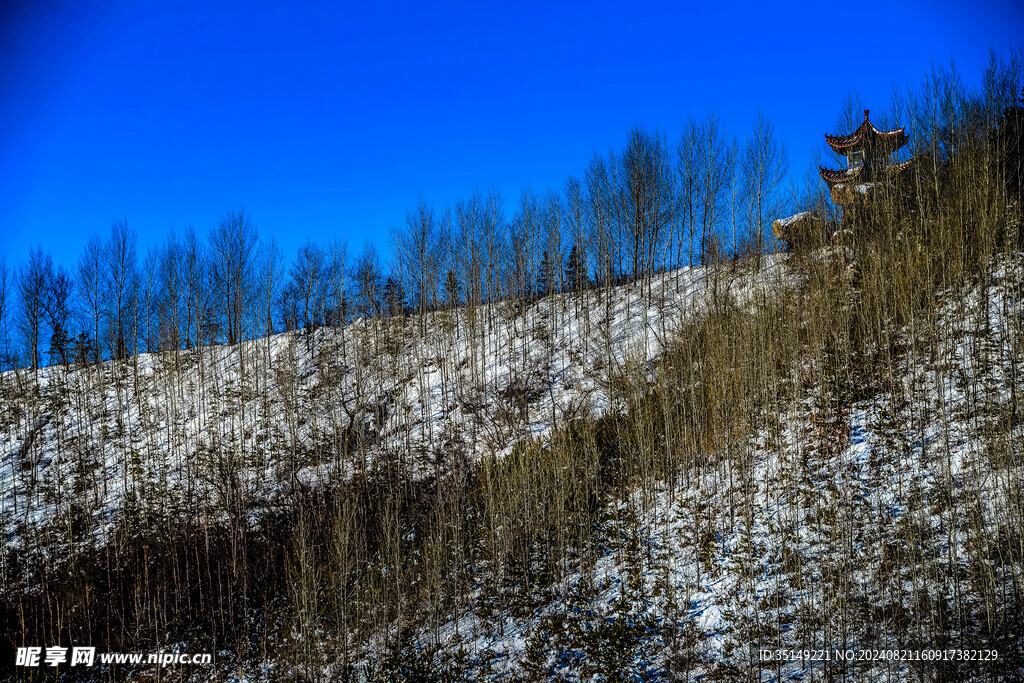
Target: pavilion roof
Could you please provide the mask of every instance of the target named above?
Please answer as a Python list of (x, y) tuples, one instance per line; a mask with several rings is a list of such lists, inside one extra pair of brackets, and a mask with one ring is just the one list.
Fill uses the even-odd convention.
[(837, 136), (825, 135), (826, 141), (837, 154), (846, 155), (851, 152), (868, 148), (887, 153), (891, 153), (905, 145), (908, 140), (904, 127), (889, 131), (879, 131), (868, 119), (869, 110), (864, 110), (864, 120), (854, 132), (848, 135)]
[[(831, 187), (838, 184), (851, 183), (855, 184), (867, 182), (874, 182), (861, 177), (866, 166), (860, 165), (852, 168), (836, 170), (819, 167), (819, 172), (823, 180)], [(899, 175), (913, 164), (913, 159), (901, 163), (888, 166), (884, 169), (884, 174), (890, 177), (894, 177)]]

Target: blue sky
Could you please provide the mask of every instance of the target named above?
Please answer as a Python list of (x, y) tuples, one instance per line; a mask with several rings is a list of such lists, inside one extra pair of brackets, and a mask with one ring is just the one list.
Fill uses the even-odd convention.
[(893, 87), (919, 81), (930, 62), (954, 61), (967, 81), (978, 81), (992, 48), (1005, 56), (1024, 33), (1024, 10), (1017, 2), (737, 4), (535, 3), (213, 3), (5, 2), (0, 8), (0, 256), (16, 267), (37, 242), (68, 267), (74, 264), (89, 233), (107, 234), (112, 221), (125, 219), (140, 235), (140, 254), (173, 229), (191, 225), (203, 236), (230, 208), (245, 207), (264, 237), (275, 237), (290, 257), (306, 237), (324, 242), (344, 236), (354, 248), (371, 239), (386, 255), (391, 225), (400, 225), (420, 196), (440, 206), (492, 185), (501, 191), (510, 210), (523, 188), (560, 187), (567, 174), (581, 174), (593, 152), (620, 147), (631, 124), (642, 123), (675, 138), (685, 117), (717, 110), (734, 135), (745, 135), (759, 107), (777, 125), (795, 171), (803, 173), (835, 122), (844, 94), (854, 89), (869, 106), (887, 106)]

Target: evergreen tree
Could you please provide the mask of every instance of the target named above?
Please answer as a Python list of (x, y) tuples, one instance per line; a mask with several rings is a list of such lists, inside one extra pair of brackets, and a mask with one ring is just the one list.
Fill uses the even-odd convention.
[(460, 304), (461, 288), (454, 269), (449, 269), (445, 280), (444, 287), (446, 302), (450, 308), (455, 308)]
[(554, 289), (555, 277), (555, 272), (554, 265), (548, 251), (544, 250), (542, 256), (538, 269), (536, 288), (536, 292), (537, 296), (545, 296), (552, 293)]
[(999, 123), (997, 135), (997, 144), (1002, 153), (1002, 171), (1006, 186), (1011, 198), (1015, 198), (1019, 203), (1024, 187), (1024, 89), (1022, 89), (1017, 106), (1008, 107), (1004, 112)]
[(585, 264), (582, 259), (581, 254), (576, 244), (573, 244), (565, 264), (565, 274), (567, 285), (570, 291), (577, 292), (583, 289), (587, 281), (587, 277)]
[(44, 306), (51, 330), (49, 353), (51, 363), (60, 363), (67, 365), (70, 361), (70, 345), (72, 340), (68, 328), (68, 321), (71, 316), (71, 301), (73, 286), (72, 278), (63, 267), (59, 266), (50, 274), (46, 287)]
[(388, 314), (392, 316), (399, 316), (404, 312), (406, 300), (404, 288), (400, 280), (393, 276), (389, 276), (386, 280), (384, 288), (384, 297), (387, 308)]
[(95, 346), (95, 342), (91, 338), (87, 331), (82, 330), (73, 341), (73, 354), (74, 362), (83, 365), (90, 362), (93, 358), (93, 350)]

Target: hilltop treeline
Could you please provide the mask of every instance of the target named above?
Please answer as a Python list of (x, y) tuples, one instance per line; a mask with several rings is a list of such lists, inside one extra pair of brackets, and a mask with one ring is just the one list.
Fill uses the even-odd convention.
[[(633, 280), (682, 265), (703, 264), (722, 257), (765, 252), (771, 222), (791, 208), (813, 208), (836, 217), (814, 177), (805, 188), (781, 187), (790, 169), (785, 145), (763, 113), (741, 144), (713, 113), (702, 120), (689, 119), (674, 140), (639, 126), (629, 131), (623, 150), (593, 157), (581, 177), (568, 177), (559, 190), (523, 191), (510, 215), (504, 199), (495, 191), (475, 194), (438, 211), (425, 201), (407, 213), (406, 225), (392, 234), (393, 252), (385, 265), (370, 242), (351, 255), (343, 234), (326, 246), (309, 241), (288, 261), (273, 240), (261, 242), (255, 221), (243, 210), (231, 211), (202, 239), (192, 227), (168, 235), (161, 245), (139, 255), (134, 231), (123, 220), (113, 224), (106, 240), (93, 233), (76, 265), (56, 264), (42, 247), (35, 248), (19, 268), (0, 260), (0, 370), (86, 362), (215, 343), (233, 344), (281, 331), (344, 324), (357, 316), (375, 316), (484, 303)], [(984, 92), (967, 96), (955, 74), (932, 74), (919, 91), (896, 97), (879, 121), (907, 127), (911, 142), (904, 156), (925, 156), (930, 164), (942, 164), (957, 148), (965, 129), (998, 128), (998, 116), (1014, 101), (1006, 70), (994, 67), (985, 75)], [(860, 102), (849, 96), (837, 120), (838, 130), (854, 130)]]
[[(772, 296), (740, 306), (727, 283), (760, 266), (767, 223), (777, 215), (785, 155), (766, 120), (741, 148), (711, 119), (690, 125), (677, 144), (636, 128), (621, 153), (593, 159), (584, 177), (540, 198), (525, 192), (510, 221), (497, 195), (478, 195), (438, 213), (424, 203), (410, 213), (387, 274), (371, 248), (350, 260), (343, 245), (306, 245), (288, 268), (243, 212), (231, 212), (202, 245), (194, 233), (172, 237), (138, 268), (133, 235), (123, 223), (89, 245), (73, 275), (35, 251), (7, 291), (17, 332), (1, 387), (4, 425), (21, 436), (9, 463), (0, 623), (8, 645), (91, 644), (102, 650), (154, 650), (182, 642), (195, 651), (226, 651), (218, 675), (245, 668), (282, 679), (465, 680), (499, 671), (520, 680), (572, 677), (756, 680), (782, 664), (758, 662), (760, 647), (991, 647), (1003, 656), (969, 670), (960, 663), (877, 664), (872, 673), (943, 679), (1019, 674), (1024, 602), (1024, 460), (1019, 368), (1024, 359), (1024, 321), (1012, 303), (1021, 291), (1020, 255), (1024, 245), (1020, 198), (1023, 109), (1020, 65), (994, 60), (976, 93), (941, 69), (892, 104), (891, 118), (906, 123), (916, 159), (908, 185), (879, 194), (856, 216), (837, 216), (816, 186), (800, 202), (834, 217), (805, 253), (794, 255)], [(509, 407), (500, 436), (526, 432), (528, 412), (549, 385), (529, 345), (560, 353), (555, 321), (576, 321), (579, 338), (601, 351), (609, 410), (560, 422), (543, 443), (526, 438), (477, 459), (478, 444), (451, 429), (386, 451), (373, 430), (402, 407), (368, 400), (368, 388), (391, 374), (416, 383), (428, 364), (437, 369), (470, 423), (489, 391)], [(682, 264), (706, 264), (708, 307), (678, 330), (657, 364), (613, 355), (609, 316), (617, 283), (637, 281), (646, 307), (672, 306), (672, 292), (653, 288), (656, 274)], [(493, 634), (523, 622), (526, 648), (511, 661), (465, 632), (462, 619)], [(186, 431), (131, 433), (125, 414), (157, 429), (170, 408), (192, 416), (217, 438), (196, 443)], [(713, 636), (701, 631), (691, 605), (711, 587), (723, 591), (729, 626)], [(398, 352), (417, 338), (474, 349), (467, 368), (438, 351), (418, 360)], [(866, 463), (849, 457), (854, 412), (868, 414), (858, 426), (879, 436)], [(521, 321), (522, 339), (501, 347), (485, 333), (501, 314)], [(500, 352), (516, 356), (508, 385), (488, 387), (487, 359)], [(112, 469), (124, 472), (121, 510), (99, 509)], [(197, 482), (171, 491), (159, 479), (173, 460)], [(303, 329), (286, 353), (273, 354), (270, 332)], [(835, 662), (828, 675), (861, 679), (871, 664)], [(153, 385), (139, 375), (138, 351), (157, 353)], [(280, 479), (280, 493), (269, 500), (251, 494), (259, 479)], [(660, 524), (680, 554), (665, 557), (650, 537)], [(609, 605), (607, 564), (613, 558), (622, 579)], [(232, 365), (222, 370), (213, 343), (233, 345)], [(986, 302), (948, 315), (965, 291)], [(321, 404), (333, 417), (301, 432)], [(680, 527), (654, 514), (666, 504), (685, 524)], [(424, 393), (422, 413), (432, 415), (442, 398)], [(63, 367), (33, 374), (46, 356)], [(970, 401), (944, 402), (952, 385)], [(47, 477), (62, 460), (73, 476)], [(474, 423), (483, 444), (492, 426)], [(62, 415), (73, 428), (53, 432)]]
[(194, 348), (213, 343), (233, 344), (281, 331), (343, 325), (357, 317), (385, 316), (538, 296), (640, 278), (685, 264), (703, 263), (723, 253), (762, 251), (764, 230), (783, 205), (781, 185), (788, 167), (785, 150), (769, 121), (761, 115), (742, 146), (713, 114), (702, 121), (689, 120), (676, 140), (638, 126), (630, 131), (623, 150), (594, 156), (581, 178), (569, 177), (561, 188), (540, 194), (525, 190), (510, 211), (500, 194), (480, 192), (437, 211), (425, 200), (407, 214), (406, 225), (392, 234), (393, 251), (386, 266), (369, 242), (359, 253), (349, 254), (343, 234), (329, 244), (307, 243), (287, 260), (273, 241), (260, 240), (256, 222), (242, 210), (232, 211), (203, 238), (193, 228), (171, 235), (146, 254), (138, 254), (135, 232), (123, 221), (116, 222), (105, 239), (93, 234), (76, 265), (54, 264), (46, 250), (35, 248), (21, 267), (0, 266), (0, 369), (121, 359), (140, 353)]

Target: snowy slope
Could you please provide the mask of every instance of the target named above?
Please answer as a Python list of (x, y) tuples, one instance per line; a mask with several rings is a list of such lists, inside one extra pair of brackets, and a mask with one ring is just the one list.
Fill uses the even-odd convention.
[[(954, 592), (976, 601), (968, 564), (971, 555), (996, 552), (986, 539), (1021, 537), (1004, 512), (1024, 479), (1024, 422), (1019, 421), (994, 445), (982, 435), (1024, 386), (1009, 337), (1024, 330), (1023, 261), (997, 268), (988, 289), (948, 294), (937, 315), (942, 340), (932, 356), (902, 360), (893, 388), (833, 415), (823, 416), (824, 395), (795, 406), (749, 440), (755, 470), (747, 483), (730, 475), (725, 459), (682, 489), (639, 492), (611, 509), (605, 553), (592, 570), (555, 585), (553, 598), (528, 618), (467, 613), (435, 633), (423, 633), (424, 646), (436, 646), (435, 662), (449, 661), (463, 653), (502, 680), (517, 680), (532, 657), (531, 644), (544, 643), (546, 676), (589, 679), (595, 654), (585, 646), (594, 623), (626, 623), (639, 626), (641, 646), (622, 667), (628, 681), (666, 675), (672, 656), (675, 675), (730, 680), (742, 670), (762, 668), (762, 680), (921, 680), (921, 662), (884, 660), (846, 665), (834, 660), (761, 663), (747, 633), (755, 623), (777, 633), (770, 648), (841, 650), (940, 647), (918, 642), (903, 621), (923, 598), (953, 603)], [(823, 623), (845, 611), (876, 610), (870, 646), (860, 632), (827, 632), (824, 626), (807, 631), (806, 624)], [(936, 558), (952, 581), (904, 573), (892, 559), (903, 551)], [(1006, 569), (989, 560), (995, 584), (1011, 581)], [(834, 569), (848, 564), (856, 582), (844, 584)], [(743, 500), (747, 519), (724, 513)], [(824, 429), (833, 431), (833, 439), (806, 438)], [(813, 443), (835, 446), (815, 451)], [(988, 606), (999, 617), (1002, 605)]]
[[(1024, 388), (1018, 342), (1024, 330), (1022, 258), (995, 268), (987, 288), (945, 293), (936, 308), (937, 347), (915, 346), (915, 329), (893, 331), (905, 348), (887, 390), (845, 406), (820, 389), (782, 411), (746, 441), (753, 468), (744, 480), (725, 458), (711, 461), (684, 486), (637, 492), (611, 505), (600, 530), (602, 553), (592, 568), (576, 568), (546, 591), (543, 603), (528, 614), (488, 611), (484, 600), (470, 600), (443, 628), (417, 633), (417, 644), (439, 668), (456, 659), (498, 680), (520, 680), (531, 665), (551, 678), (590, 679), (605, 652), (591, 650), (592, 642), (612, 643), (620, 626), (638, 646), (614, 664), (637, 680), (661, 675), (726, 680), (760, 669), (762, 680), (919, 680), (921, 669), (911, 662), (874, 661), (851, 668), (835, 661), (760, 664), (749, 633), (772, 634), (772, 648), (920, 647), (907, 625), (923, 601), (966, 605), (999, 616), (1001, 604), (985, 604), (977, 581), (1010, 582), (991, 539), (1022, 537), (1006, 510), (1024, 482), (1024, 423), (1016, 421), (1006, 434), (993, 427)], [(621, 402), (617, 380), (627, 367), (655, 372), (654, 363), (680, 322), (698, 315), (722, 290), (749, 307), (786, 284), (785, 257), (773, 257), (760, 273), (722, 271), (716, 279), (698, 267), (657, 276), (647, 293), (634, 284), (575, 297), (541, 299), (519, 310), (511, 304), (430, 314), (421, 333), (418, 320), (357, 322), (342, 330), (282, 334), (235, 348), (217, 347), (86, 369), (46, 369), (34, 378), (6, 373), (0, 391), (0, 479), (7, 544), (22, 544), (33, 529), (62, 516), (84, 498), (101, 531), (138, 496), (157, 491), (166, 505), (205, 497), (223, 507), (239, 496), (255, 511), (300, 480), (311, 484), (363, 470), (395, 466), (413, 478), (447, 470), (457, 458), (507, 453), (519, 439), (544, 437), (573, 417), (602, 414)], [(281, 662), (241, 662), (238, 669), (252, 679), (288, 674)], [(364, 664), (379, 658), (388, 647), (383, 637), (365, 650)], [(941, 580), (902, 569), (929, 564), (942, 568)], [(875, 630), (835, 630), (845, 614)], [(928, 562), (899, 562), (900, 553), (917, 553)], [(978, 565), (992, 568), (983, 580), (971, 573)], [(337, 662), (326, 663), (325, 674), (338, 673)]]
[(713, 283), (704, 268), (687, 268), (655, 276), (647, 292), (635, 283), (604, 291), (545, 298), (523, 307), (510, 303), (429, 314), (422, 329), (417, 318), (357, 321), (344, 328), (280, 334), (233, 347), (216, 346), (171, 354), (143, 354), (131, 360), (69, 370), (59, 367), (4, 373), (0, 387), (0, 519), (6, 527), (7, 543), (17, 543), (24, 531), (84, 505), (103, 528), (129, 502), (156, 491), (165, 505), (204, 497), (220, 505), (243, 499), (251, 508), (267, 503), (296, 480), (311, 483), (396, 461), (411, 478), (446, 469), (455, 458), (507, 452), (518, 439), (545, 436), (555, 424), (587, 414), (601, 414), (616, 402), (616, 378), (627, 364), (651, 364), (682, 319), (699, 314), (713, 288), (751, 302), (777, 286), (783, 257), (772, 257), (759, 274), (722, 272)]

